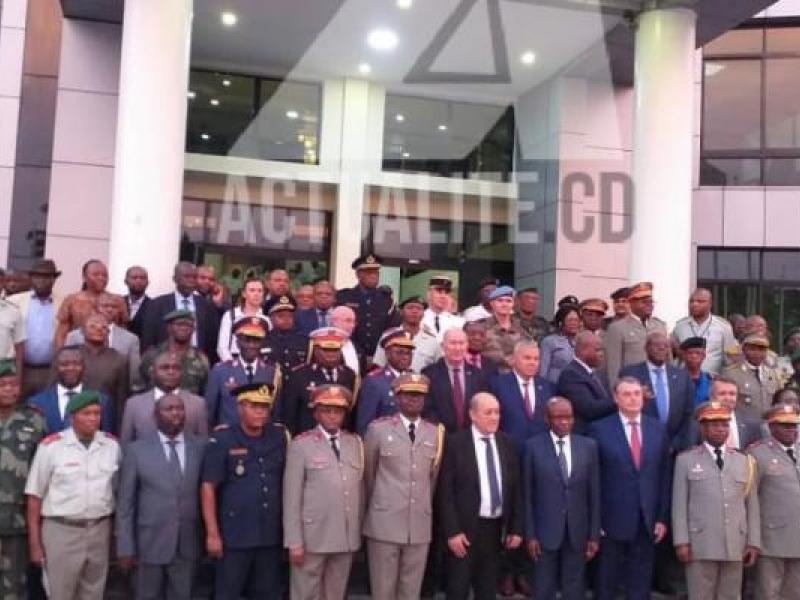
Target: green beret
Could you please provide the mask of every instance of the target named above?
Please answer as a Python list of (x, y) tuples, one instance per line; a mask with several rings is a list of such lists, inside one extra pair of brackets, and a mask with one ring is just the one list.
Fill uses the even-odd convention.
[(0, 359), (0, 378), (11, 376), (16, 376), (16, 368), (14, 359)]
[(182, 319), (188, 319), (194, 321), (195, 317), (194, 313), (190, 310), (186, 309), (179, 309), (170, 312), (163, 317), (163, 323), (169, 323), (175, 320)]
[(87, 390), (76, 394), (70, 399), (65, 408), (65, 412), (71, 415), (80, 410), (92, 404), (101, 404), (101, 398), (99, 392), (92, 390)]

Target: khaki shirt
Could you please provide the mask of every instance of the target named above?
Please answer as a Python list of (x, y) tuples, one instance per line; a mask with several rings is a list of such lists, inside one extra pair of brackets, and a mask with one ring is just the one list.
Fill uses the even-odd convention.
[(623, 367), (646, 361), (645, 347), (647, 335), (656, 331), (660, 331), (667, 335), (666, 323), (656, 317), (650, 317), (645, 324), (637, 316), (629, 315), (624, 318), (611, 322), (603, 338), (605, 352), (606, 368), (609, 381), (612, 385), (617, 381), (619, 372)]
[(17, 306), (5, 299), (0, 299), (0, 358), (15, 358), (15, 344), (24, 342), (26, 338), (25, 327), (21, 312)]
[(120, 446), (110, 434), (97, 431), (88, 449), (77, 438), (71, 427), (62, 432), (50, 435), (41, 442), (35, 456), (25, 489), (27, 495), (36, 496), (42, 500), (42, 516), (47, 517), (60, 517), (76, 519), (94, 519), (110, 515), (114, 510), (114, 490), (121, 457)]
[(732, 328), (727, 321), (715, 315), (709, 315), (703, 323), (697, 323), (690, 315), (681, 319), (676, 323), (671, 335), (673, 342), (678, 346), (686, 339), (692, 337), (703, 337), (706, 341), (706, 357), (701, 367), (703, 371), (718, 374), (724, 368), (726, 352), (737, 347), (737, 342), (733, 334)]
[[(424, 368), (435, 362), (442, 356), (440, 344), (435, 333), (426, 326), (421, 324), (417, 334), (412, 338), (415, 345), (412, 356), (411, 369), (417, 373), (421, 372)], [(382, 367), (386, 365), (386, 359), (385, 350), (379, 345), (376, 349), (373, 362), (377, 366)]]

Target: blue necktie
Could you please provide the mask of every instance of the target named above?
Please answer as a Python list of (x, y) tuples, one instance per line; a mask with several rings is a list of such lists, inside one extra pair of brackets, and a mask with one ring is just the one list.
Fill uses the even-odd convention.
[(483, 437), (481, 438), (486, 445), (486, 459), (490, 493), (490, 502), (492, 515), (495, 515), (501, 506), (501, 497), (493, 450), (490, 437)]
[(657, 407), (659, 415), (659, 419), (664, 423), (668, 422), (669, 409), (666, 384), (664, 376), (664, 367), (659, 367), (655, 369), (656, 377), (656, 397)]

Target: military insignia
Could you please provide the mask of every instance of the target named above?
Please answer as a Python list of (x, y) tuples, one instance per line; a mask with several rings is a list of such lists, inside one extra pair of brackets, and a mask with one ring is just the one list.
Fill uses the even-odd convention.
[(31, 433), (35, 432), (33, 431), (35, 430), (31, 427), (27, 426), (23, 426), (21, 429), (26, 432)]
[(703, 468), (702, 467), (698, 462), (691, 470), (692, 473), (701, 473), (703, 472)]
[(233, 448), (229, 450), (229, 454), (233, 456), (245, 456), (249, 453), (247, 448)]
[(391, 442), (394, 439), (392, 435), (390, 433), (387, 437), (387, 441)]
[(238, 386), (234, 378), (230, 377), (225, 383), (225, 387), (229, 390), (230, 390)]
[(245, 468), (242, 462), (240, 461), (236, 466), (234, 471), (236, 475), (240, 477), (244, 475), (245, 473)]

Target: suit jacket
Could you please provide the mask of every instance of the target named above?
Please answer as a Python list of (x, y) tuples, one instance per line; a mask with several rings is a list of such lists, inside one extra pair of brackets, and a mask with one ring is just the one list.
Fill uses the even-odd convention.
[[(207, 407), (209, 424), (211, 428), (221, 424), (232, 425), (239, 423), (238, 408), (236, 400), (231, 394), (231, 390), (248, 382), (245, 367), (237, 357), (235, 359), (218, 363), (211, 369), (205, 391), (205, 399)], [(280, 392), (281, 382), (280, 371), (272, 364), (261, 359), (257, 359), (252, 382), (259, 383), (268, 383), (274, 386), (274, 396), (277, 397)]]
[[(755, 471), (752, 458), (733, 449), (724, 449), (723, 466), (721, 471), (705, 444), (681, 453), (676, 459), (672, 501), (673, 544), (690, 544), (693, 560), (740, 561), (746, 546), (761, 547), (760, 517), (757, 486), (754, 485)], [(792, 476), (797, 482), (797, 474), (793, 472)], [(794, 464), (789, 466), (794, 472)]]
[(616, 382), (620, 369), (626, 366), (642, 362), (646, 360), (645, 344), (647, 335), (656, 331), (660, 331), (668, 335), (665, 322), (655, 317), (648, 318), (646, 326), (637, 316), (629, 315), (621, 319), (613, 321), (609, 326), (603, 338), (607, 375), (611, 384)]
[[(147, 305), (144, 316), (142, 335), (142, 351), (163, 342), (167, 339), (166, 326), (163, 320), (164, 316), (177, 309), (174, 291), (152, 299)], [(219, 315), (215, 306), (196, 293), (193, 297), (195, 308), (197, 340), (197, 347), (204, 351), (212, 364), (217, 361), (217, 342), (219, 330)]]
[[(141, 389), (143, 385), (141, 381), (139, 370), (141, 361), (140, 348), (140, 342), (138, 337), (129, 331), (120, 326), (115, 325), (111, 332), (110, 347), (115, 350), (127, 360), (129, 368), (129, 379), (132, 389)], [(84, 343), (84, 336), (82, 330), (76, 328), (68, 334), (65, 341), (65, 345), (79, 345)]]
[[(665, 375), (669, 396), (669, 410), (666, 425), (667, 430), (673, 450), (681, 451), (693, 445), (689, 438), (690, 426), (693, 420), (695, 387), (686, 370), (669, 364), (665, 364), (666, 371)], [(640, 381), (645, 390), (645, 401), (643, 412), (657, 418), (659, 417), (655, 393), (650, 377), (648, 364), (646, 361), (620, 369), (619, 377), (630, 376)]]
[[(429, 392), (426, 398), (423, 416), (427, 419), (443, 425), (448, 433), (456, 432), (459, 428), (453, 403), (452, 386), (447, 366), (443, 357), (431, 365), (425, 368), (423, 372), (430, 380)], [(488, 385), (482, 372), (468, 364), (464, 362), (464, 406), (463, 410), (464, 418), (463, 427), (467, 428), (470, 423), (468, 407), (469, 400), (475, 393), (488, 390)]]
[(200, 473), (205, 445), (204, 441), (188, 433), (184, 434), (184, 451), (185, 457), (182, 481), (175, 482), (165, 451), (158, 434), (152, 433), (126, 446), (120, 473), (116, 513), (117, 556), (133, 556), (145, 563), (163, 565), (171, 563), (178, 556), (196, 560), (201, 556), (199, 496)]
[[(14, 294), (5, 299), (18, 307), (21, 313), (22, 321), (25, 326), (27, 332), (27, 320), (31, 299), (33, 296), (33, 291), (27, 291)], [(62, 296), (53, 292), (51, 296), (53, 304), (53, 318), (51, 336), (55, 335), (56, 328), (58, 323), (56, 317), (63, 301)]]
[[(58, 433), (70, 426), (71, 422), (68, 414), (62, 419), (59, 409), (57, 389), (57, 385), (53, 384), (40, 392), (29, 398), (27, 402), (35, 406), (43, 413), (46, 424), (46, 430), (48, 434)], [(113, 404), (107, 395), (101, 393), (101, 431), (112, 432), (116, 431), (114, 408)], [(84, 385), (83, 390), (91, 389)]]
[(490, 382), (488, 390), (498, 398), (501, 414), (500, 429), (507, 434), (514, 440), (517, 451), (521, 457), (527, 440), (537, 434), (547, 431), (547, 425), (545, 421), (546, 405), (555, 392), (554, 386), (548, 381), (538, 376), (534, 377), (535, 393), (535, 409), (532, 418), (528, 418), (525, 410), (524, 401), (514, 370), (495, 376)]
[[(144, 393), (133, 396), (127, 400), (125, 405), (120, 433), (120, 442), (124, 445), (156, 432), (156, 425), (154, 416), (155, 396), (155, 391), (152, 389)], [(184, 402), (185, 412), (185, 422), (184, 429), (188, 433), (204, 438), (208, 436), (208, 420), (205, 399), (183, 390), (177, 390), (178, 394)]]
[(320, 321), (316, 308), (311, 308), (307, 309), (299, 309), (295, 311), (295, 330), (306, 336), (307, 336), (314, 330), (324, 326)]
[(284, 544), (286, 548), (304, 546), (307, 552), (318, 553), (346, 553), (358, 550), (361, 543), (361, 529), (363, 510), (363, 487), (364, 453), (361, 438), (341, 429), (339, 437), (340, 461), (336, 459), (327, 437), (317, 427), (297, 437), (290, 443), (283, 480), (283, 506)]
[(656, 522), (668, 523), (670, 499), (671, 467), (668, 438), (664, 426), (655, 418), (644, 414), (640, 415), (641, 462), (639, 471), (635, 467), (620, 416), (618, 412), (590, 424), (589, 435), (597, 442), (600, 461), (601, 489), (601, 527), (609, 538), (619, 541), (631, 541), (635, 539), (642, 517), (649, 531), (653, 531)]
[[(446, 437), (444, 455), (439, 477), (437, 496), (438, 523), (445, 540), (459, 533), (464, 533), (469, 540), (474, 540), (478, 525), (481, 500), (480, 481), (472, 428), (470, 427)], [(504, 432), (497, 432), (495, 436), (501, 471), (502, 519), (504, 534), (523, 535), (524, 510), (522, 504), (522, 488), (519, 476), (519, 463), (513, 441)]]
[(590, 438), (574, 434), (570, 436), (571, 456), (571, 472), (566, 482), (562, 474), (553, 440), (549, 431), (533, 437), (526, 442), (524, 455), (523, 480), (525, 515), (525, 540), (538, 539), (545, 550), (558, 551), (566, 540), (573, 549), (583, 549), (589, 540), (600, 541), (600, 488), (599, 461), (596, 443)]
[(574, 433), (582, 434), (586, 432), (591, 422), (616, 412), (616, 405), (609, 390), (606, 386), (607, 380), (602, 373), (595, 371), (593, 375), (574, 359), (562, 372), (557, 383), (557, 394), (571, 400), (575, 419)]
[[(138, 311), (133, 319), (130, 319), (127, 326), (129, 331), (141, 339), (143, 331), (145, 312), (151, 300), (149, 296), (145, 295)], [(124, 299), (128, 308), (128, 314), (131, 315), (130, 304), (130, 296), (125, 294)]]

